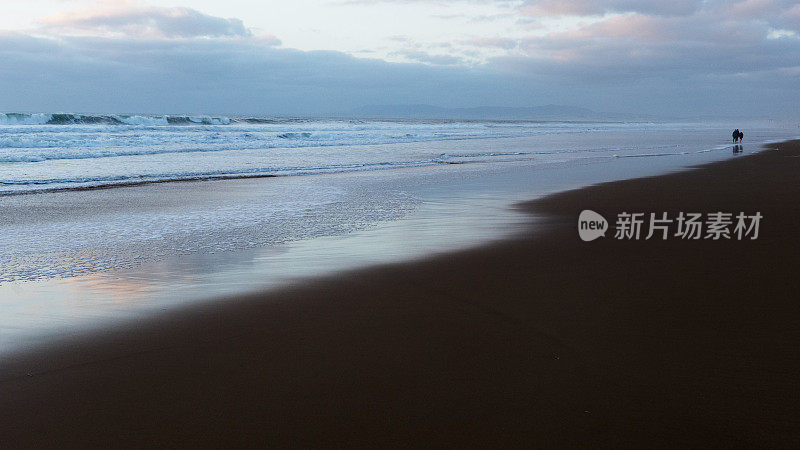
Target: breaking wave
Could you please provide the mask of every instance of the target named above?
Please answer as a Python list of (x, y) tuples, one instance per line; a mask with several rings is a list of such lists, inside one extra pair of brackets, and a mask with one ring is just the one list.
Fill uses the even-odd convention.
[(138, 125), (155, 126), (178, 125), (226, 125), (231, 123), (231, 118), (218, 116), (150, 115), (95, 115), (64, 113), (54, 113), (50, 114), (42, 113), (0, 113), (0, 125)]
[[(491, 164), (524, 161), (540, 164), (556, 161), (584, 161), (615, 157), (647, 157), (684, 154), (713, 147), (674, 142), (672, 133), (666, 139), (660, 134), (695, 129), (684, 124), (593, 123), (504, 121), (406, 120), (364, 120), (325, 118), (278, 118), (245, 116), (229, 117), (222, 116), (43, 113), (0, 113), (0, 196), (26, 193), (97, 188), (185, 180), (301, 175), (481, 163)], [(645, 131), (658, 133), (648, 140), (630, 138), (626, 143), (602, 136), (623, 131), (625, 136), (637, 136)], [(538, 137), (523, 145), (516, 138)], [(575, 138), (557, 137), (570, 134)]]

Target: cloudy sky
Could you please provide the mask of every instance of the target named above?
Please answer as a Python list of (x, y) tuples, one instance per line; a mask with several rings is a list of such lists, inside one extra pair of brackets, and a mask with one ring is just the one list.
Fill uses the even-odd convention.
[(163, 1), (33, 0), (4, 0), (0, 5), (0, 110), (106, 112), (252, 114), (325, 114), (371, 104), (428, 104), (451, 107), (565, 104), (605, 111), (668, 116), (799, 116), (800, 92), (800, 2), (781, 0), (335, 0), (171, 0)]

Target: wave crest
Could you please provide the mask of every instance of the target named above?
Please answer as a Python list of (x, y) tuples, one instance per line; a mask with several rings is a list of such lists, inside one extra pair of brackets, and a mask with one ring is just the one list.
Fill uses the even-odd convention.
[(66, 113), (54, 113), (50, 114), (42, 113), (29, 114), (25, 113), (0, 113), (0, 125), (129, 125), (152, 126), (181, 125), (228, 125), (233, 121), (229, 118), (222, 116), (161, 115), (93, 115)]

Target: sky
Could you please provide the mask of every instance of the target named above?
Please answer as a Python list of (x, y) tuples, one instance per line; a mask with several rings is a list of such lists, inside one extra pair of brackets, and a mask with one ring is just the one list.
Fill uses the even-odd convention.
[(445, 107), (571, 105), (596, 110), (647, 116), (692, 117), (703, 116), (800, 117), (800, 2), (781, 0), (288, 0), (257, 1), (235, 0), (102, 1), (92, 0), (4, 0), (0, 5), (0, 111), (41, 112), (94, 112), (311, 115), (346, 112), (364, 105), (428, 104)]

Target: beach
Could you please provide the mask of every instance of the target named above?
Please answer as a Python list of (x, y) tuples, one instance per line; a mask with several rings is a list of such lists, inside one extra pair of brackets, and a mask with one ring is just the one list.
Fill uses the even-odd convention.
[[(245, 445), (350, 447), (463, 446), (750, 446), (795, 447), (800, 439), (798, 289), (798, 249), (800, 142), (772, 144), (764, 150), (665, 175), (610, 182), (562, 192), (516, 205), (530, 217), (530, 226), (514, 236), (479, 247), (297, 281), (276, 289), (188, 305), (30, 349), (0, 360), (0, 435), (7, 446), (221, 446)], [(578, 213), (591, 208), (613, 222), (619, 213), (740, 212), (763, 215), (759, 239), (685, 240), (618, 240), (612, 236), (585, 243), (577, 235)]]

